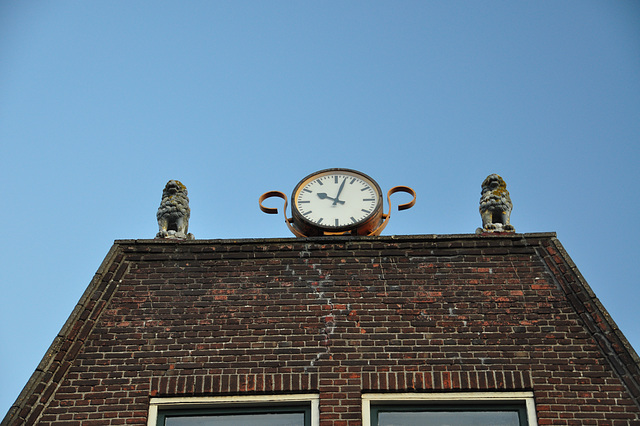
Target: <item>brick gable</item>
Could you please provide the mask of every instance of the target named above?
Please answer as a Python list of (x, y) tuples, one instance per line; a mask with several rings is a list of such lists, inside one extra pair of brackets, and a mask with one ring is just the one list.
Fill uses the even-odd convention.
[(613, 425), (640, 422), (640, 371), (637, 357), (553, 234), (487, 235), (469, 235), (189, 241), (129, 240), (116, 242), (79, 304), (2, 424), (146, 424), (150, 397), (300, 393), (319, 393), (321, 425), (361, 425), (361, 394), (367, 392), (533, 391), (539, 424)]

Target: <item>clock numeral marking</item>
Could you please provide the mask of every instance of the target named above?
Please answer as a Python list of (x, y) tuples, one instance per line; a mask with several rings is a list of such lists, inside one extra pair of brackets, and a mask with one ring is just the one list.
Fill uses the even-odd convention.
[(310, 203), (310, 201), (308, 200), (302, 200), (297, 202), (300, 204), (305, 203)]
[(320, 224), (323, 220), (322, 216), (321, 218), (318, 219), (317, 223)]
[(336, 183), (337, 185), (339, 177), (337, 175), (335, 176), (334, 177), (334, 183)]
[(353, 184), (355, 182), (356, 178), (352, 178), (352, 181), (351, 179), (350, 184)]
[(305, 216), (307, 216), (312, 213), (312, 211), (309, 211), (302, 214)]
[(370, 190), (370, 188), (368, 186), (363, 188), (362, 187), (361, 191)]
[(312, 193), (312, 191), (307, 188), (304, 188), (303, 191), (305, 192)]
[(366, 213), (367, 213), (367, 214), (371, 212), (370, 210), (362, 209), (361, 210)]
[(350, 219), (351, 219), (353, 223), (357, 222), (357, 221), (354, 217), (350, 217)]
[(323, 182), (321, 180), (317, 180), (317, 181), (319, 185), (323, 185)]
[(339, 226), (339, 219), (335, 219), (335, 226)]
[(361, 201), (375, 201), (375, 198), (366, 198)]

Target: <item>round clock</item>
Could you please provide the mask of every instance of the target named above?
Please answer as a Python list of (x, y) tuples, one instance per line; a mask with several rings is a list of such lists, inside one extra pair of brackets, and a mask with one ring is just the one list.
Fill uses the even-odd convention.
[(305, 235), (311, 235), (336, 234), (349, 232), (361, 235), (365, 235), (378, 226), (382, 216), (383, 211), (382, 193), (377, 183), (371, 178), (365, 174), (351, 169), (333, 168), (319, 171), (304, 178), (295, 188), (292, 195), (292, 210), (293, 222), (299, 226)]
[[(391, 213), (383, 214), (383, 206), (382, 193), (377, 183), (365, 174), (354, 170), (341, 168), (333, 168), (312, 173), (297, 184), (292, 195), (292, 218), (287, 218), (288, 197), (280, 191), (269, 191), (261, 195), (258, 201), (261, 210), (268, 214), (277, 214), (279, 209), (264, 206), (263, 201), (276, 196), (284, 200), (284, 213), (285, 222), (290, 231), (298, 237), (304, 237), (330, 235), (345, 235), (378, 236), (388, 223)], [(398, 192), (404, 192), (413, 196), (410, 202), (398, 205), (398, 210), (407, 210), (415, 204), (416, 195), (414, 190), (406, 186), (396, 186), (387, 191), (387, 200), (391, 208), (390, 196)]]

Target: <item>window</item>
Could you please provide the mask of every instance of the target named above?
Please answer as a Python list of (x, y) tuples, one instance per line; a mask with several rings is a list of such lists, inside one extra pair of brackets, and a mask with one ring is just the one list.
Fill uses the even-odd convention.
[(148, 422), (148, 426), (247, 426), (251, 425), (268, 426), (317, 426), (319, 422), (318, 417), (318, 395), (279, 395), (275, 396), (210, 397), (180, 398), (153, 398), (151, 401)]
[(479, 393), (475, 393), (395, 394), (363, 394), (363, 426), (418, 426), (537, 426), (532, 392)]
[(310, 426), (310, 406), (297, 406), (271, 407), (249, 406), (247, 407), (233, 407), (191, 410), (183, 410), (179, 409), (158, 411), (158, 425), (167, 426), (241, 426), (253, 424), (263, 426)]
[(424, 425), (445, 426), (527, 426), (525, 406), (519, 405), (488, 405), (449, 404), (425, 405), (403, 404), (401, 405), (374, 405), (371, 409), (371, 421), (373, 425), (382, 426), (420, 426)]

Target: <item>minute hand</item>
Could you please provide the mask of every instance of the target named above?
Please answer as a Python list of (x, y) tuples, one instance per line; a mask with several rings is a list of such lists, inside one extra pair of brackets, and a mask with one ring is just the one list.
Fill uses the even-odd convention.
[(339, 190), (333, 202), (333, 205), (335, 205), (339, 202), (345, 203), (338, 199), (343, 189), (346, 182), (347, 178), (345, 178), (340, 186)]

